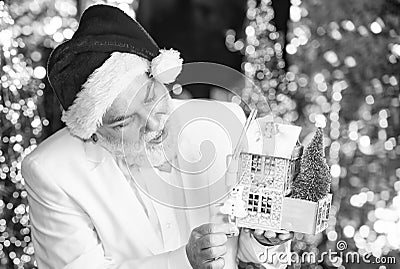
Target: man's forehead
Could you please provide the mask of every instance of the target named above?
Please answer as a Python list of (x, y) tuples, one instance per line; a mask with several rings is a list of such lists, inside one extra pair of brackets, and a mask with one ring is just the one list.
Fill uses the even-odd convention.
[[(127, 115), (131, 114), (129, 110), (127, 105), (119, 105), (115, 103), (113, 103), (112, 107), (108, 110), (107, 111), (103, 117), (103, 122), (106, 123), (111, 123), (116, 120), (115, 119), (123, 117), (126, 115)], [(132, 107), (134, 106), (129, 106)]]
[(108, 122), (114, 118), (132, 114), (143, 102), (145, 98), (147, 86), (150, 81), (147, 75), (142, 75), (136, 79), (124, 90), (119, 94), (105, 114), (103, 118), (103, 122)]

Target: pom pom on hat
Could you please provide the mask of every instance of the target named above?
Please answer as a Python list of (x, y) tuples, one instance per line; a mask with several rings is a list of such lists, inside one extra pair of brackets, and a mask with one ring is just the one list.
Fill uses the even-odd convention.
[(180, 58), (180, 54), (178, 51), (171, 49), (169, 50), (161, 49), (159, 55), (152, 60), (151, 65), (151, 75), (157, 80), (162, 83), (167, 84), (174, 82), (179, 74), (181, 73), (182, 67), (183, 59)]

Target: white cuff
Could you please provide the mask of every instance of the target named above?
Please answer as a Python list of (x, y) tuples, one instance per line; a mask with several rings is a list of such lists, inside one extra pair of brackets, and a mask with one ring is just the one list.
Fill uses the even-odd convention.
[(286, 268), (290, 263), (290, 245), (291, 241), (289, 241), (277, 246), (265, 246), (258, 242), (251, 233), (247, 232), (241, 232), (239, 241), (239, 245), (238, 258), (243, 262), (251, 262), (261, 264), (266, 268)]
[(168, 257), (168, 268), (171, 269), (192, 269), (192, 267), (187, 257), (186, 251), (186, 247), (185, 245), (173, 251), (169, 252)]

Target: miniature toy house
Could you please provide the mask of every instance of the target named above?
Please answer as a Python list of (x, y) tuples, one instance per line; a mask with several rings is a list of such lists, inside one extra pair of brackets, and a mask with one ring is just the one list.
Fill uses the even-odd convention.
[[(300, 131), (292, 128), (296, 126), (280, 125), (280, 134), (278, 134), (274, 142), (287, 148), (285, 154), (278, 150), (274, 155), (267, 155), (262, 152), (255, 153), (250, 147), (249, 152), (242, 152), (237, 163), (237, 183), (230, 195), (229, 202), (225, 202), (222, 213), (230, 215), (230, 219), (235, 221), (238, 227), (278, 231), (283, 229), (286, 230), (311, 234), (316, 234), (327, 228), (327, 222), (332, 199), (332, 195), (328, 194), (324, 197), (316, 202), (306, 200), (296, 199), (290, 197), (292, 183), (299, 171), (301, 158), (303, 147), (297, 142)], [(260, 149), (260, 144), (255, 147)], [(238, 207), (244, 207), (239, 210)]]

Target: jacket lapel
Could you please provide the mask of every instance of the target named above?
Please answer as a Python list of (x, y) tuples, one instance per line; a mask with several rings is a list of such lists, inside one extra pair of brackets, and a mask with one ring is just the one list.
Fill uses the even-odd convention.
[[(114, 229), (121, 229), (120, 232), (127, 241), (128, 245), (132, 242), (146, 247), (154, 254), (162, 253), (163, 247), (162, 242), (155, 232), (144, 210), (142, 205), (139, 201), (135, 192), (126, 178), (114, 160), (110, 153), (101, 147), (88, 141), (85, 145), (85, 149), (89, 163), (91, 164), (93, 181), (97, 184), (102, 184), (101, 188), (94, 188), (106, 190), (107, 194), (103, 199), (107, 199), (107, 203), (102, 204), (107, 207), (107, 210), (113, 214)], [(122, 242), (118, 242), (120, 245)]]

